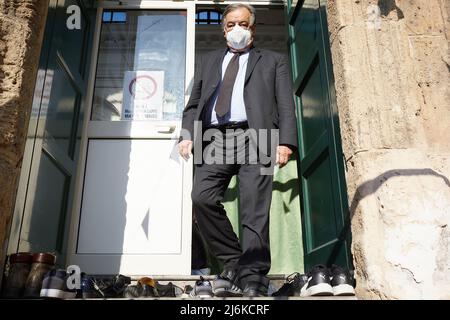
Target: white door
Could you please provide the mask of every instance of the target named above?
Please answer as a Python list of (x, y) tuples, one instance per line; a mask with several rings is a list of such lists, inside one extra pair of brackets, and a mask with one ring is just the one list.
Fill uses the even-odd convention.
[(176, 146), (181, 128), (181, 116), (190, 91), (189, 87), (193, 77), (195, 8), (193, 3), (137, 1), (135, 5), (112, 5), (104, 0), (98, 10), (93, 61), (97, 61), (91, 72), (90, 111), (88, 115), (81, 145), (84, 156), (80, 165), (84, 174), (78, 180), (78, 204), (74, 209), (72, 222), (71, 253), (68, 263), (79, 265), (82, 271), (92, 274), (164, 275), (181, 275), (190, 274), (191, 254), (191, 209), (190, 194), (192, 178), (192, 162), (186, 162), (179, 157)]

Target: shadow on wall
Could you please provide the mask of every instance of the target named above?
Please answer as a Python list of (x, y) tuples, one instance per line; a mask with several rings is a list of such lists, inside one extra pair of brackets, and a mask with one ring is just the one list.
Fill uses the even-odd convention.
[(399, 20), (404, 18), (404, 15), (402, 10), (396, 5), (395, 0), (378, 0), (377, 4), (380, 9), (381, 16), (387, 17), (394, 9), (396, 11), (397, 17)]
[[(434, 176), (440, 178), (442, 178), (446, 185), (450, 188), (450, 180), (445, 176), (429, 168), (425, 168), (421, 169), (395, 169), (387, 171), (384, 173), (379, 175), (375, 178), (367, 181), (360, 185), (356, 190), (349, 209), (350, 211), (350, 219), (344, 223), (344, 227), (339, 235), (339, 239), (344, 239), (348, 237), (350, 232), (351, 222), (359, 204), (364, 198), (373, 194), (388, 180), (395, 177), (416, 176)], [(335, 260), (341, 248), (343, 243), (342, 241), (338, 241), (333, 249), (327, 262), (328, 264)]]

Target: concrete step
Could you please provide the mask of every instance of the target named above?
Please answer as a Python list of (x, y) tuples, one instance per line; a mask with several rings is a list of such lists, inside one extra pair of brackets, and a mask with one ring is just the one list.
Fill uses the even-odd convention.
[[(170, 282), (179, 287), (183, 289), (188, 285), (194, 287), (196, 281), (200, 280), (200, 276), (194, 275), (156, 275), (154, 276), (147, 276), (162, 284), (166, 284)], [(270, 284), (272, 291), (278, 290), (285, 282), (286, 276), (284, 275), (271, 275), (267, 277), (270, 279)], [(206, 275), (202, 277), (206, 280), (213, 281), (217, 275)], [(131, 276), (132, 284), (135, 284), (139, 279), (144, 276)]]

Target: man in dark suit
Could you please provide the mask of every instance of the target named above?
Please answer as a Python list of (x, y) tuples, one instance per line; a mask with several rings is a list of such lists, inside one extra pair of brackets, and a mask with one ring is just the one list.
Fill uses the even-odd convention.
[[(271, 143), (276, 154), (276, 163), (281, 167), (286, 164), (297, 145), (297, 132), (290, 67), (286, 56), (275, 52), (253, 47), (253, 39), (255, 32), (255, 9), (247, 4), (231, 4), (225, 10), (223, 16), (223, 27), (227, 48), (211, 52), (200, 59), (197, 65), (190, 99), (183, 113), (182, 130), (178, 151), (186, 159), (194, 152), (195, 173), (192, 194), (193, 208), (200, 230), (213, 254), (225, 267), (212, 285), (215, 296), (266, 296), (269, 282), (267, 275), (270, 268), (269, 231), (269, 213), (271, 201), (273, 176), (262, 172), (268, 166), (262, 159), (262, 155), (274, 155), (260, 146), (267, 142)], [(243, 232), (241, 246), (221, 203), (230, 180), (234, 175), (238, 175), (240, 212)], [(257, 143), (258, 154), (256, 162), (249, 161), (252, 151), (246, 133), (252, 130), (258, 133), (263, 131), (278, 130), (278, 141), (271, 139), (260, 139)], [(201, 139), (203, 132), (210, 129), (216, 130), (213, 139)], [(205, 158), (206, 154), (214, 155), (216, 162)], [(244, 161), (236, 160), (244, 149)]]

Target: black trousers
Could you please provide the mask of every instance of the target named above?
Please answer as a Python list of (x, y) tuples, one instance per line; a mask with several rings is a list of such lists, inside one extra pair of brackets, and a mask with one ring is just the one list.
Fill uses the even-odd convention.
[(197, 221), (193, 218), (192, 231), (192, 240), (191, 263), (191, 269), (200, 269), (207, 268), (208, 266), (207, 249), (206, 249), (198, 227)]
[[(269, 240), (269, 213), (271, 201), (273, 176), (261, 174), (261, 170), (265, 165), (258, 163), (228, 163), (223, 164), (211, 163), (196, 164), (192, 194), (193, 207), (199, 228), (212, 254), (224, 265), (224, 269), (233, 269), (237, 274), (235, 283), (243, 289), (250, 281), (266, 290), (269, 282), (266, 276), (271, 266)], [(238, 175), (240, 212), (243, 233), (242, 238), (242, 248), (237, 236), (234, 232), (221, 202), (231, 179), (234, 175)], [(225, 147), (237, 159), (237, 153), (244, 148), (248, 149), (248, 140), (239, 142), (235, 140), (236, 144), (232, 149)], [(229, 135), (222, 132), (222, 138), (227, 141), (236, 138), (236, 134)], [(203, 146), (203, 151), (215, 144), (216, 140)]]

